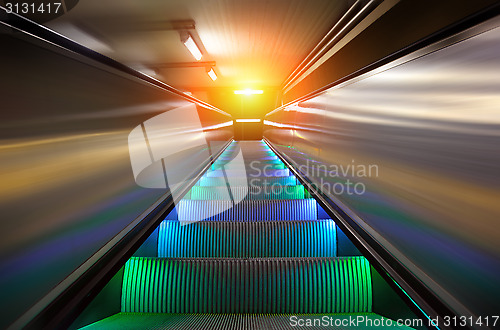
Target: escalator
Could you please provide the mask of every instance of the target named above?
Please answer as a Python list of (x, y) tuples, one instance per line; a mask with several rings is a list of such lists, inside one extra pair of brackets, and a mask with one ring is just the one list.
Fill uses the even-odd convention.
[(120, 312), (86, 326), (85, 329), (282, 329), (305, 326), (318, 328), (367, 329), (386, 327), (410, 329), (373, 312), (375, 274), (368, 261), (358, 253), (345, 256), (346, 243), (337, 227), (289, 170), (263, 141), (242, 141), (232, 143), (166, 218), (144, 245), (125, 265), (120, 276), (121, 297)]
[[(0, 5), (0, 41), (2, 45), (2, 156), (0, 290), (4, 297), (0, 315), (0, 329), (65, 329), (92, 328), (115, 329), (323, 328), (364, 329), (388, 327), (403, 328), (398, 321), (414, 329), (454, 329), (463, 327), (482, 329), (497, 326), (500, 264), (498, 238), (498, 114), (494, 105), (498, 97), (498, 46), (500, 5), (494, 1), (463, 4), (398, 1), (369, 1), (376, 9), (365, 18), (352, 11), (363, 23), (342, 37), (334, 27), (322, 40), (316, 23), (305, 36), (317, 35), (319, 52), (290, 63), (292, 81), (258, 90), (235, 91), (202, 86), (188, 75), (174, 73), (183, 62), (152, 63), (147, 56), (136, 64), (128, 61), (127, 46), (122, 54), (99, 50), (50, 26), (41, 25)], [(90, 37), (100, 35), (93, 3), (90, 8), (57, 17)], [(357, 176), (367, 189), (355, 196), (322, 187), (321, 183), (349, 185), (349, 179)], [(106, 15), (99, 15), (114, 36), (116, 7), (110, 4)], [(376, 168), (375, 175), (347, 173), (355, 164)], [(166, 38), (154, 28), (154, 36), (184, 50), (179, 38)], [(156, 65), (174, 71), (151, 76), (146, 69)], [(206, 7), (195, 1), (189, 4), (203, 20)], [(222, 41), (236, 21), (226, 24), (219, 22)], [(155, 10), (157, 3), (146, 11), (176, 15), (178, 10)], [(134, 35), (124, 30), (117, 40), (134, 40)], [(125, 7), (118, 21), (132, 23)], [(282, 15), (268, 14), (269, 23), (281, 22)], [(268, 107), (242, 92), (259, 94)], [(304, 50), (303, 44), (290, 40), (291, 49)], [(149, 43), (154, 46), (143, 54), (155, 54), (158, 42)], [(163, 32), (186, 34), (162, 25)], [(240, 86), (225, 83), (222, 73), (217, 86)], [(275, 33), (280, 42), (288, 40), (285, 34)], [(343, 176), (329, 176), (343, 167)], [(258, 138), (268, 141), (229, 141)], [(299, 26), (295, 19), (288, 19), (290, 26)], [(191, 87), (174, 82), (193, 81)], [(365, 1), (356, 1), (352, 8), (360, 7)], [(351, 62), (353, 53), (364, 55)], [(283, 82), (276, 71), (275, 82)], [(76, 5), (66, 6), (65, 13)]]

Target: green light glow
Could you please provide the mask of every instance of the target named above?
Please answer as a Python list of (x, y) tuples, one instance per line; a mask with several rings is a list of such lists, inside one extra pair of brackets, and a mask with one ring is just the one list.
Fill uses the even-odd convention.
[[(371, 278), (368, 261), (363, 257), (343, 257), (339, 258), (301, 259), (179, 259), (155, 258), (130, 258), (125, 267), (122, 297), (122, 312), (161, 313), (313, 313), (337, 313), (372, 312), (371, 299), (364, 298), (371, 295)], [(333, 296), (320, 294), (320, 290), (328, 286)]]

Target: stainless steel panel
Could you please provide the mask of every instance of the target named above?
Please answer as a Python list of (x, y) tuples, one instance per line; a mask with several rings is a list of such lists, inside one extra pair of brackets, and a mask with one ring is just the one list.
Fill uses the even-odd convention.
[[(0, 290), (4, 298), (0, 306), (0, 329), (9, 324), (151, 206), (167, 192), (166, 186), (151, 189), (137, 184), (132, 170), (129, 137), (133, 129), (162, 114), (188, 108), (192, 110), (197, 120), (185, 120), (180, 124), (183, 115), (159, 130), (157, 138), (170, 148), (170, 157), (163, 160), (166, 170), (173, 172), (178, 180), (184, 179), (232, 138), (232, 117), (206, 109), (194, 103), (79, 56), (2, 27), (0, 31), (0, 108), (0, 208), (2, 218), (0, 224)], [(180, 143), (195, 139), (205, 142), (193, 149), (181, 152)], [(144, 162), (151, 162), (146, 148)], [(164, 170), (160, 169), (161, 179), (164, 180)], [(153, 160), (161, 165), (161, 157)]]
[(500, 30), (497, 18), (481, 27), (483, 32), (470, 38), (480, 30), (466, 31), (464, 35), (457, 36), (336, 87), (307, 101), (277, 110), (266, 117), (265, 135), (278, 149), (291, 159), (296, 167), (318, 185), (396, 258), (459, 314), (483, 316), (498, 314), (500, 290), (500, 178)]

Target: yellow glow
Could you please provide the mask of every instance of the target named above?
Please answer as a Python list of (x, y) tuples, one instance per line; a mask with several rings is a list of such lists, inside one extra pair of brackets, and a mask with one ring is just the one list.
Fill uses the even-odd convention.
[(234, 93), (235, 94), (251, 95), (252, 94), (263, 94), (263, 90), (256, 90), (250, 89), (247, 89), (243, 90), (235, 90)]
[(189, 37), (184, 41), (184, 45), (186, 46), (193, 56), (197, 61), (201, 60), (202, 56), (202, 54), (198, 47), (192, 38), (190, 34)]
[(213, 69), (212, 67), (208, 72), (207, 72), (211, 79), (214, 81), (217, 79), (217, 76), (214, 70)]

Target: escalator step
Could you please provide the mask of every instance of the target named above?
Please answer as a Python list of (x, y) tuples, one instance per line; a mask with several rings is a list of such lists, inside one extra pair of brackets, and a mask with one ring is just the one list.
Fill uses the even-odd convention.
[[(246, 169), (258, 169), (262, 170), (273, 169), (286, 169), (286, 165), (283, 163), (279, 162), (271, 162), (273, 163), (267, 162), (251, 162), (250, 164), (246, 164)], [(212, 170), (216, 170), (224, 168), (226, 170), (238, 169), (237, 166), (240, 166), (235, 164), (214, 163), (211, 168)]]
[(199, 221), (203, 220), (216, 221), (237, 221), (241, 222), (262, 221), (291, 220), (317, 220), (317, 207), (315, 199), (301, 199), (299, 200), (260, 200), (252, 201), (244, 200), (236, 204), (231, 201), (212, 201), (190, 200), (181, 200), (176, 207), (179, 221)]
[[(262, 155), (262, 157), (258, 157), (258, 160), (277, 160), (279, 159), (278, 156), (274, 155)], [(227, 155), (221, 155), (217, 160), (224, 161), (231, 160), (234, 158)]]
[(215, 170), (209, 171), (204, 175), (207, 177), (231, 177), (236, 176), (242, 177), (248, 175), (250, 178), (255, 177), (285, 177), (290, 175), (289, 169), (266, 169), (265, 171), (257, 170), (259, 171), (254, 170), (252, 171), (240, 169), (230, 169), (228, 170)]
[(260, 186), (231, 186), (230, 188), (231, 196), (227, 187), (208, 187), (194, 186), (191, 190), (190, 196), (185, 199), (202, 200), (263, 200), (274, 200), (297, 199), (304, 199), (304, 187), (301, 185), (297, 185), (293, 186), (290, 185), (286, 186)]
[[(264, 163), (274, 164), (278, 163), (282, 163), (282, 161), (278, 158), (271, 157), (271, 159), (261, 159), (264, 157), (272, 156), (276, 155), (273, 153), (261, 153), (249, 155), (246, 153), (243, 154), (245, 160), (250, 161), (258, 161)], [(226, 160), (220, 158), (220, 157), (215, 160), (216, 165), (217, 164), (226, 164), (231, 162), (231, 160)], [(231, 158), (237, 154), (236, 152), (232, 152), (230, 153), (221, 155), (221, 157), (226, 158), (226, 157)]]
[[(289, 176), (285, 177), (268, 177), (270, 178), (262, 177), (258, 178), (236, 177), (231, 177), (231, 185), (244, 186), (250, 185), (251, 186), (274, 185), (276, 186), (289, 185), (296, 185), (298, 181), (294, 176)], [(196, 185), (201, 186), (228, 186), (228, 181), (223, 177), (202, 177)]]
[(345, 257), (339, 258), (294, 259), (178, 259), (156, 258), (132, 258), (125, 264), (122, 292), (122, 312), (165, 313), (322, 313), (372, 312), (372, 293), (370, 267), (365, 257)]
[(267, 258), (336, 257), (336, 225), (331, 219), (322, 221), (297, 221), (275, 222), (199, 222), (183, 226), (177, 221), (163, 221), (159, 227), (158, 244), (158, 256), (170, 258)]
[[(272, 315), (266, 314), (166, 314), (144, 313), (119, 313), (83, 328), (87, 330), (100, 329), (135, 329), (150, 330), (169, 329), (182, 330), (203, 329), (246, 330), (250, 329), (257, 330), (264, 330), (275, 329), (280, 330), (302, 328), (310, 330), (322, 330), (326, 329), (343, 330), (356, 330), (361, 329), (365, 330), (396, 329), (412, 329), (405, 326), (396, 325), (396, 321), (387, 326), (387, 319), (380, 315), (373, 313), (345, 313), (320, 315), (312, 314), (300, 314), (296, 315), (276, 314)], [(361, 325), (356, 322), (353, 326), (350, 320), (358, 320), (363, 319)], [(301, 327), (300, 324), (309, 324)], [(345, 326), (334, 326), (343, 324)]]
[[(283, 162), (279, 159), (261, 159), (257, 156), (255, 157), (243, 157), (248, 161), (246, 162), (256, 161), (254, 162), (259, 162), (265, 164), (282, 164)], [(222, 160), (219, 158), (216, 160), (215, 160), (214, 164), (230, 164), (231, 162), (231, 160)], [(267, 155), (260, 155), (263, 157), (269, 156)], [(230, 156), (229, 154), (225, 156)]]

